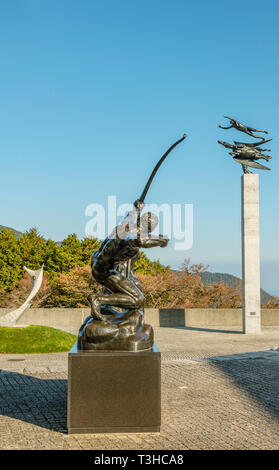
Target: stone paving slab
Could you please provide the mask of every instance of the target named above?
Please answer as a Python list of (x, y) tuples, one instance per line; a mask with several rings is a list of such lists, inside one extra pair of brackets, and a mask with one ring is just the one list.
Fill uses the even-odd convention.
[(232, 332), (168, 328), (158, 328), (155, 332), (156, 341), (162, 352), (162, 425), (160, 433), (67, 435), (66, 422), (67, 390), (67, 353), (39, 355), (0, 355), (0, 449), (93, 449), (98, 450), (149, 449), (279, 449), (279, 398), (278, 394), (279, 364), (279, 352), (275, 350), (279, 343), (279, 329), (265, 329), (262, 335), (243, 335)]

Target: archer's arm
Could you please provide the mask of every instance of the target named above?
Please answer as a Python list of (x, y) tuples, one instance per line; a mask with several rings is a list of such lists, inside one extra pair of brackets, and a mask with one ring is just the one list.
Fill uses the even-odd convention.
[(150, 238), (148, 237), (140, 238), (140, 236), (137, 240), (137, 244), (142, 248), (162, 247), (166, 247), (169, 241), (168, 237), (167, 236), (159, 235), (159, 237)]
[(229, 129), (235, 126), (232, 125), (227, 127), (226, 127), (219, 125), (219, 128), (224, 129)]

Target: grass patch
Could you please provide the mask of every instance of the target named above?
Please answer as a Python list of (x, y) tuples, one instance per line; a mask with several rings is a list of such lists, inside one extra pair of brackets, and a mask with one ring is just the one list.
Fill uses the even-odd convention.
[(11, 353), (9, 354), (17, 353), (21, 354), (26, 353), (50, 353), (68, 351), (70, 350), (77, 338), (76, 336), (71, 334), (51, 327), (32, 325), (24, 328), (18, 327), (0, 327), (0, 353)]

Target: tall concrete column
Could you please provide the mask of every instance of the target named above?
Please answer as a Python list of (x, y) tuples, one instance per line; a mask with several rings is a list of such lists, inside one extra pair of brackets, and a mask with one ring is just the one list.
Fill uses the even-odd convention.
[(260, 290), (260, 244), (259, 221), (259, 174), (243, 174), (241, 182), (242, 192), (242, 294), (243, 316), (243, 333), (252, 333), (256, 334), (261, 332), (261, 313)]

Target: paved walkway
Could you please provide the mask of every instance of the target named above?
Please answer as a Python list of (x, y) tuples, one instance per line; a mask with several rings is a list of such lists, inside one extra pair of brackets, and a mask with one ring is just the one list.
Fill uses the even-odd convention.
[(220, 329), (160, 328), (155, 329), (155, 339), (162, 353), (162, 425), (160, 433), (67, 435), (66, 426), (67, 384), (67, 353), (39, 355), (0, 355), (0, 449), (145, 449), (279, 449), (279, 328), (265, 328), (262, 335), (244, 335), (221, 328)]

